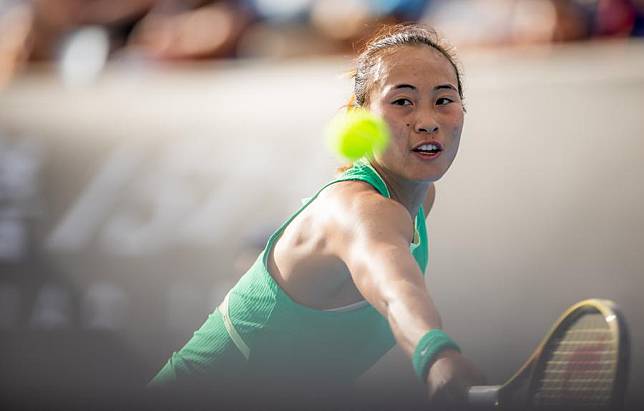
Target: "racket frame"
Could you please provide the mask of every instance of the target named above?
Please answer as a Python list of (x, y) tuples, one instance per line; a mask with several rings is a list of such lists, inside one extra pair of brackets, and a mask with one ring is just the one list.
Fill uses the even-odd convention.
[[(579, 302), (568, 308), (560, 317), (539, 345), (533, 356), (534, 365), (531, 367), (527, 399), (533, 398), (536, 388), (538, 375), (545, 366), (549, 354), (546, 350), (547, 345), (571, 324), (587, 313), (600, 314), (608, 326), (609, 332), (616, 339), (615, 348), (617, 352), (617, 358), (615, 366), (615, 376), (613, 382), (610, 411), (618, 411), (622, 409), (626, 385), (628, 378), (628, 358), (630, 346), (627, 327), (622, 313), (612, 301), (601, 299), (588, 299)], [(526, 409), (532, 409), (530, 404), (526, 404)]]
[(535, 389), (537, 372), (547, 358), (545, 350), (549, 342), (570, 324), (589, 311), (601, 314), (608, 325), (610, 333), (617, 339), (616, 348), (618, 352), (615, 375), (612, 391), (611, 410), (621, 410), (623, 406), (623, 401), (629, 373), (629, 360), (630, 344), (628, 330), (622, 313), (612, 301), (600, 299), (587, 299), (574, 304), (563, 313), (540, 342), (528, 359), (514, 375), (504, 384), (500, 386), (477, 386), (471, 387), (468, 393), (468, 404), (474, 408), (531, 410), (530, 398)]

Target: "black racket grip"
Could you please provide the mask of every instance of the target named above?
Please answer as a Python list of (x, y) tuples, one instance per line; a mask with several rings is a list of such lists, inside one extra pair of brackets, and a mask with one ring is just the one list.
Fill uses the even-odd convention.
[(478, 409), (495, 409), (498, 405), (498, 394), (501, 387), (500, 385), (492, 385), (490, 386), (473, 386), (468, 390), (467, 397), (467, 401), (468, 407), (475, 410)]

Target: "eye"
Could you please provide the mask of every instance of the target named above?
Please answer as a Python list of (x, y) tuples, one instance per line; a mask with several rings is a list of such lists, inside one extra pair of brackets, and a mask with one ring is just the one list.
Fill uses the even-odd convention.
[(412, 105), (412, 101), (406, 98), (398, 98), (391, 103), (394, 105), (405, 106)]
[(450, 103), (454, 102), (454, 100), (450, 98), (444, 97), (440, 98), (436, 101), (437, 106), (438, 105), (446, 105)]

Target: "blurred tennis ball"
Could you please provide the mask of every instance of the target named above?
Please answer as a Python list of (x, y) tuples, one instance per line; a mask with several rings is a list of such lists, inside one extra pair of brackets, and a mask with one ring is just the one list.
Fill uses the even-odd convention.
[(357, 160), (365, 156), (372, 156), (385, 150), (389, 142), (390, 136), (389, 128), (384, 120), (364, 109), (352, 109), (334, 116), (327, 129), (327, 143), (331, 151), (351, 161)]

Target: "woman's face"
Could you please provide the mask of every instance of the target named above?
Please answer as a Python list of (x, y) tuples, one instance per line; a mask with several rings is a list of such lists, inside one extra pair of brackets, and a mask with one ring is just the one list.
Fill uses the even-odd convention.
[(374, 83), (367, 97), (366, 105), (368, 109), (384, 118), (390, 126), (391, 140), (387, 149), (375, 157), (376, 162), (387, 171), (409, 180), (430, 182), (438, 180), (449, 168), (457, 153), (464, 119), (464, 111), (457, 87), (458, 83), (455, 70), (447, 59), (438, 51), (428, 46), (403, 46), (381, 57), (374, 70)]

